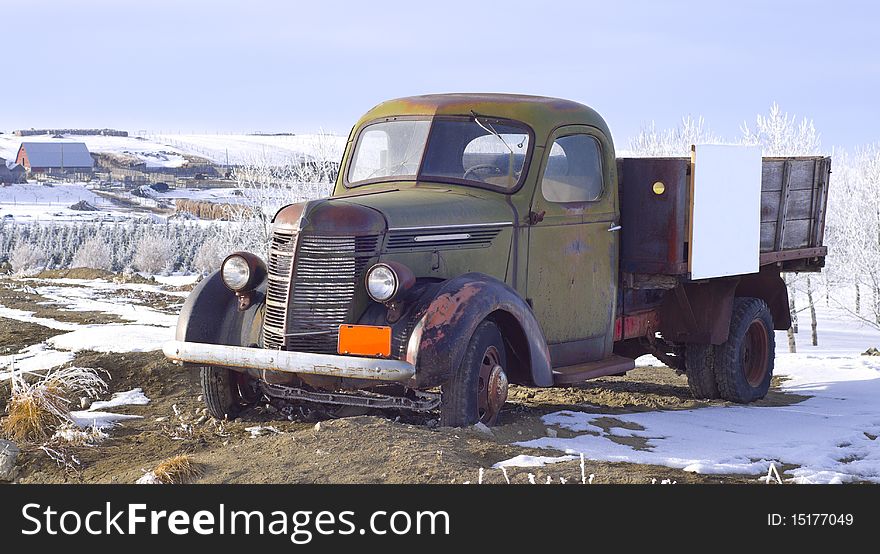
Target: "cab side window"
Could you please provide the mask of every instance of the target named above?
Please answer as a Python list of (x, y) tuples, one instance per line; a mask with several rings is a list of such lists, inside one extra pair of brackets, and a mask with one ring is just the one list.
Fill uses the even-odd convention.
[(542, 193), (547, 201), (560, 203), (596, 201), (602, 196), (604, 185), (601, 151), (598, 141), (592, 136), (585, 134), (573, 134), (556, 139), (551, 147), (548, 160), (541, 183)]

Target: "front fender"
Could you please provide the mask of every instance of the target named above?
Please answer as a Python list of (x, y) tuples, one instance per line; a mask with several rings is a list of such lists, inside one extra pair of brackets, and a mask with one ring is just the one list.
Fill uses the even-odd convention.
[[(417, 322), (410, 337), (407, 359), (416, 366), (417, 386), (421, 388), (441, 385), (447, 380), (453, 369), (460, 365), (471, 337), (478, 325), (489, 316), (499, 325), (507, 347), (510, 382), (543, 387), (553, 385), (550, 356), (543, 333), (530, 307), (514, 290), (498, 279), (481, 273), (469, 273), (446, 281), (431, 291), (432, 296), (417, 313)], [(412, 350), (417, 344), (417, 351)]]
[(202, 280), (188, 296), (180, 313), (176, 331), (176, 340), (181, 341), (240, 346), (250, 346), (259, 344), (262, 319), (259, 315), (264, 304), (266, 284), (265, 280), (255, 289), (251, 304), (245, 311), (239, 311), (237, 296), (223, 284), (219, 269)]

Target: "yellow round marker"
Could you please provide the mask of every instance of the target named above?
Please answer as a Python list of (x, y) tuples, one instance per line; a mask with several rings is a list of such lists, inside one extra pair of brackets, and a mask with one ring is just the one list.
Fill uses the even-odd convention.
[(655, 194), (660, 195), (664, 193), (665, 191), (665, 185), (662, 181), (658, 181), (653, 184), (652, 189)]

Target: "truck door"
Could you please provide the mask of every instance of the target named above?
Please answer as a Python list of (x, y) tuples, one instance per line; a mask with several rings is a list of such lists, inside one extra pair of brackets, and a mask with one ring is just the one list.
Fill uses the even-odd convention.
[(532, 201), (530, 214), (527, 295), (548, 342), (554, 367), (566, 366), (606, 358), (612, 351), (618, 280), (619, 214), (617, 199), (616, 163), (610, 141), (597, 129), (587, 126), (566, 126), (557, 129), (550, 137), (544, 150), (541, 169)]

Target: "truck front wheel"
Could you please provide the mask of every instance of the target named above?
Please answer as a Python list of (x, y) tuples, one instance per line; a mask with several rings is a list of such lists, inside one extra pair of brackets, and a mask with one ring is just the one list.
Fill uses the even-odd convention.
[(507, 397), (508, 382), (506, 372), (506, 359), (503, 338), (496, 324), (489, 320), (485, 320), (477, 327), (471, 338), (460, 366), (454, 370), (448, 382), (442, 387), (441, 424), (445, 426), (460, 427), (480, 422), (486, 425), (494, 424)]
[(225, 368), (204, 366), (199, 369), (204, 402), (211, 416), (220, 419), (234, 419), (248, 403), (254, 400), (255, 393), (251, 390), (249, 379), (246, 375)]
[(763, 398), (768, 392), (774, 368), (775, 348), (774, 326), (771, 314), (765, 302), (761, 299), (749, 297), (735, 298), (728, 340), (723, 344), (715, 347), (715, 378), (721, 397), (726, 400), (739, 403), (749, 403)]

